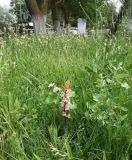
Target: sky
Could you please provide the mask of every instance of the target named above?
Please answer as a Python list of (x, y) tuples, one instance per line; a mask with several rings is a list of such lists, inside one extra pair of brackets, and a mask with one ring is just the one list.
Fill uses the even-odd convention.
[(5, 6), (9, 8), (10, 4), (10, 0), (0, 0), (0, 6)]
[(120, 6), (121, 8), (121, 4), (119, 0), (108, 0), (113, 3), (114, 3), (114, 5), (116, 6), (116, 10), (118, 13)]
[[(9, 7), (10, 5), (10, 0), (0, 0), (0, 5), (3, 6)], [(118, 1), (120, 0), (108, 0), (114, 3), (117, 8), (117, 12), (118, 11), (121, 5), (122, 4)]]

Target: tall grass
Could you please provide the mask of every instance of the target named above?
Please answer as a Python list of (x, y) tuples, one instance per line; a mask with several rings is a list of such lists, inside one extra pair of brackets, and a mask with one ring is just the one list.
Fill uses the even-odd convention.
[[(33, 36), (29, 37), (12, 37), (4, 38), (0, 43), (1, 48), (0, 51), (0, 160), (76, 160), (128, 160), (132, 159), (132, 111), (131, 106), (132, 102), (131, 91), (131, 78), (132, 40), (130, 36), (120, 34), (116, 37), (108, 38), (101, 36), (82, 37), (63, 35), (45, 35), (41, 37), (37, 37)], [(71, 111), (71, 116), (65, 124), (60, 113), (60, 103), (52, 101), (47, 104), (46, 100), (50, 93), (48, 86), (49, 83), (54, 83), (61, 88), (66, 80), (70, 80), (72, 89), (76, 94), (74, 101), (77, 106), (77, 109)]]

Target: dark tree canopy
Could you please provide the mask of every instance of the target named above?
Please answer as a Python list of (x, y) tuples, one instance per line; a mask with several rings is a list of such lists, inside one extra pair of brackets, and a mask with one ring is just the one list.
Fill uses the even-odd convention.
[[(95, 26), (98, 24), (100, 25), (104, 23), (108, 23), (112, 21), (113, 17), (113, 14), (115, 17), (115, 10), (113, 6), (106, 1), (108, 0), (11, 0), (11, 7), (12, 7), (11, 11), (17, 15), (19, 22), (23, 22), (26, 21), (30, 13), (30, 15), (33, 21), (37, 19), (32, 17), (35, 17), (37, 16), (41, 18), (40, 22), (41, 21), (43, 16), (47, 14), (47, 10), (51, 10), (52, 8), (52, 17), (53, 25), (58, 25), (59, 22), (62, 16), (60, 15), (64, 15), (63, 17), (67, 25), (69, 21), (72, 25), (76, 25), (77, 23), (77, 19), (80, 18), (85, 18), (87, 21), (88, 26)], [(39, 23), (39, 21), (35, 23)]]
[(70, 21), (74, 23), (76, 23), (76, 21), (78, 17), (85, 18), (87, 19), (88, 23), (92, 24), (96, 22), (98, 20), (103, 17), (110, 17), (107, 19), (110, 19), (111, 18), (113, 13), (112, 12), (114, 11), (113, 6), (107, 4), (106, 0), (46, 0), (44, 4), (44, 0), (11, 0), (11, 11), (17, 15), (19, 22), (27, 20), (28, 14), (27, 8), (25, 2), (26, 1), (28, 8), (29, 12), (33, 14), (40, 14), (40, 15), (47, 11), (47, 9), (46, 1), (48, 1), (48, 9), (50, 9), (52, 5), (52, 3), (59, 1), (63, 1), (67, 9), (67, 13), (68, 11), (70, 15)]
[(11, 7), (10, 12), (11, 12), (16, 15), (18, 22), (19, 23), (21, 23), (26, 22), (29, 16), (29, 14), (24, 0), (11, 0), (11, 4), (10, 2)]
[(110, 6), (107, 2), (106, 0), (67, 0), (66, 3), (68, 5), (71, 17), (73, 20), (78, 18), (78, 17), (87, 19), (87, 22), (92, 25), (96, 22), (97, 22), (100, 16), (100, 13), (102, 13), (102, 14), (107, 11), (106, 10), (103, 9), (107, 8), (107, 10), (111, 7)]

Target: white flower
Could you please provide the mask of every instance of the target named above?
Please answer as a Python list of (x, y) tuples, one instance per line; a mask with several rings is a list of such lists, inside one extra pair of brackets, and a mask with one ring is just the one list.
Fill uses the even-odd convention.
[(55, 83), (50, 83), (48, 86), (48, 88), (53, 88), (55, 85)]

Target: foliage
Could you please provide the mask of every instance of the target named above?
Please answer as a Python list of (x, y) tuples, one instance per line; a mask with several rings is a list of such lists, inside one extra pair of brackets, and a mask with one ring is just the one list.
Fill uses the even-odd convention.
[(115, 9), (113, 5), (109, 4), (106, 0), (88, 0), (90, 1), (84, 0), (81, 1), (77, 0), (70, 0), (66, 1), (66, 2), (69, 8), (71, 15), (72, 19), (76, 21), (78, 18), (79, 17), (87, 19), (88, 24), (93, 26), (93, 25), (98, 23), (100, 20), (102, 23), (107, 20), (107, 21), (111, 20), (111, 17), (114, 16), (115, 16), (115, 12), (114, 8)]
[(27, 21), (29, 17), (29, 15), (25, 2), (25, 0), (11, 0), (11, 7), (10, 12), (16, 15), (17, 19), (18, 19), (18, 23), (23, 23)]
[(2, 29), (3, 31), (4, 26), (9, 25), (10, 25), (10, 24), (15, 22), (15, 18), (13, 14), (9, 13), (9, 10), (6, 8), (0, 6), (0, 29)]
[[(66, 3), (66, 7), (67, 6), (70, 13), (70, 20), (73, 25), (76, 25), (78, 17), (84, 18), (87, 19), (88, 24), (89, 26), (93, 25), (92, 26), (98, 23), (101, 25), (105, 23), (105, 25), (106, 25), (113, 20), (114, 16), (116, 15), (115, 11), (115, 7), (107, 2), (106, 0), (88, 0), (90, 1), (85, 0), (81, 1), (75, 0), (68, 0), (64, 3)], [(24, 0), (11, 0), (11, 12), (15, 14), (17, 16), (19, 24), (21, 22), (25, 22), (30, 17), (26, 7), (25, 2)], [(51, 22), (51, 16), (50, 14), (50, 18), (49, 22)], [(52, 2), (51, 0), (50, 3)], [(50, 8), (50, 5), (49, 6)]]
[[(131, 124), (132, 120), (131, 95), (131, 77), (132, 41), (131, 34), (126, 32), (122, 32), (116, 37), (107, 38), (101, 35), (95, 36), (88, 36), (54, 35), (46, 35), (43, 37), (30, 36), (30, 37), (23, 36), (19, 37), (5, 37), (0, 43), (1, 46), (0, 51), (0, 121), (0, 160), (10, 159), (33, 160), (33, 159), (42, 160), (56, 160), (87, 159), (91, 160), (100, 159), (108, 160), (112, 159), (121, 160), (129, 160), (132, 156), (132, 135)], [(61, 88), (63, 87), (64, 83), (68, 78), (71, 82), (71, 88), (75, 91), (76, 95), (73, 102), (78, 106), (71, 114), (71, 118), (67, 120), (67, 125), (65, 125), (64, 120), (59, 110), (60, 104), (58, 98), (58, 88), (54, 88), (55, 92), (49, 91), (48, 84), (52, 82)]]
[(128, 0), (128, 3), (126, 5), (126, 16), (131, 19), (132, 17), (132, 1), (130, 0)]

